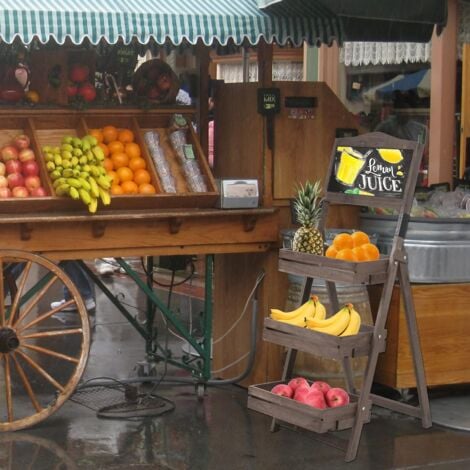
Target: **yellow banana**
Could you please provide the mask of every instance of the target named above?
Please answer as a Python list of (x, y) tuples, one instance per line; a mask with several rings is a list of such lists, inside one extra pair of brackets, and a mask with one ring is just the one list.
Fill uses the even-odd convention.
[(91, 200), (89, 204), (88, 205), (88, 209), (90, 213), (95, 213), (97, 210), (98, 202), (97, 198), (91, 197)]
[(322, 321), (324, 322), (334, 317), (334, 321), (325, 326), (319, 327), (308, 327), (315, 331), (327, 334), (338, 336), (345, 331), (350, 321), (350, 306), (346, 306), (340, 310), (333, 317)]
[(89, 205), (91, 202), (91, 197), (90, 195), (85, 189), (81, 188), (78, 190), (80, 197), (80, 198), (84, 204)]
[(283, 319), (276, 319), (276, 321), (277, 321), (291, 325), (301, 327), (305, 327), (306, 325), (306, 319), (307, 317), (299, 315), (299, 316), (289, 319), (281, 320)]
[(69, 190), (69, 195), (72, 199), (76, 200), (80, 199), (80, 197), (79, 190), (76, 188), (72, 186), (71, 186)]
[(307, 321), (307, 327), (312, 328), (324, 328), (329, 326), (337, 322), (340, 317), (346, 316), (349, 322), (349, 305), (351, 305), (351, 309), (353, 304), (347, 304), (342, 308), (335, 314), (329, 317), (322, 320), (314, 318)]
[(70, 186), (66, 183), (63, 183), (55, 188), (55, 194), (60, 197), (68, 195), (70, 190)]
[(344, 332), (339, 335), (341, 336), (345, 336), (354, 335), (358, 333), (360, 328), (361, 322), (361, 318), (358, 312), (354, 309), (354, 308), (350, 310), (350, 320), (348, 325)]
[(70, 186), (78, 189), (82, 187), (82, 185), (80, 181), (78, 179), (70, 177), (71, 178), (67, 178), (67, 182)]
[(97, 183), (95, 179), (91, 176), (88, 179), (88, 181), (90, 185), (90, 193), (92, 197), (97, 198), (99, 197), (99, 188)]
[(103, 204), (104, 205), (108, 205), (111, 203), (111, 199), (110, 195), (108, 191), (100, 187), (99, 188), (98, 187), (99, 191), (100, 198)]
[(110, 189), (111, 185), (111, 180), (106, 176), (102, 175), (97, 178), (97, 182), (99, 186), (106, 190)]
[(89, 191), (91, 190), (91, 186), (90, 185), (86, 179), (82, 177), (79, 177), (77, 178), (81, 185), (81, 187), (87, 191)]
[(308, 317), (312, 317), (314, 313), (314, 303), (311, 297), (309, 300), (293, 311), (287, 312), (282, 311), (278, 309), (271, 309), (271, 318), (278, 320), (290, 320), (300, 316), (301, 318)]
[(317, 320), (324, 320), (326, 317), (326, 310), (325, 306), (321, 303), (318, 297), (318, 296), (315, 295), (311, 297), (315, 305), (315, 312), (314, 319)]

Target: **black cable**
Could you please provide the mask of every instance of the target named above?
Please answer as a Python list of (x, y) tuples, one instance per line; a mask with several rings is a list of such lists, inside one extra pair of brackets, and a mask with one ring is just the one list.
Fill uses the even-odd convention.
[[(161, 287), (176, 287), (183, 284), (188, 281), (192, 278), (195, 272), (195, 266), (193, 261), (191, 259), (190, 263), (191, 271), (189, 275), (185, 278), (177, 283), (171, 282), (173, 283), (167, 284), (163, 283), (153, 279), (153, 283)], [(141, 265), (142, 269), (146, 276), (148, 275), (147, 271), (144, 265), (143, 258), (141, 258)], [(176, 270), (171, 270), (174, 277), (175, 271)]]

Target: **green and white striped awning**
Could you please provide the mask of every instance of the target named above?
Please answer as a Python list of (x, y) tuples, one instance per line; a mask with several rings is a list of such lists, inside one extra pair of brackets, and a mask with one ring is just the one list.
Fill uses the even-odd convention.
[(282, 16), (260, 10), (256, 0), (76, 0), (0, 0), (0, 40), (10, 44), (16, 39), (26, 44), (36, 39), (43, 43), (53, 40), (62, 45), (67, 39), (78, 45), (87, 39), (94, 45), (103, 40), (111, 44), (121, 40), (126, 44), (135, 41), (145, 45), (153, 40), (159, 44), (170, 43), (178, 45), (186, 41), (193, 45), (200, 39), (207, 45), (217, 44), (225, 45), (231, 41), (238, 45), (244, 42), (256, 45), (262, 37), (269, 43), (285, 44), (288, 40), (298, 47), (304, 40), (311, 44), (329, 43), (341, 37), (338, 20), (322, 8), (318, 10), (318, 15), (307, 17), (297, 17)]

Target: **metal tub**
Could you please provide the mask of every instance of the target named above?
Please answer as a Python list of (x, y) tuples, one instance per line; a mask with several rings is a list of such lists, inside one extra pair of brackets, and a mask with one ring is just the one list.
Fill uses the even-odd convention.
[[(405, 246), (408, 256), (410, 278), (412, 282), (421, 283), (443, 283), (470, 282), (470, 219), (444, 218), (431, 219), (427, 218), (411, 218), (405, 239)], [(377, 244), (382, 254), (390, 254), (397, 221), (396, 216), (381, 216), (369, 214), (361, 214), (361, 229), (368, 233), (373, 233), (379, 235)]]

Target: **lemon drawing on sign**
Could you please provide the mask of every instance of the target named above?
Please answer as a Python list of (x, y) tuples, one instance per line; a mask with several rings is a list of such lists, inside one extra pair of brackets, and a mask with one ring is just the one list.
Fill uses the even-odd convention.
[(378, 152), (382, 159), (388, 163), (392, 164), (396, 164), (402, 161), (403, 160), (403, 156), (400, 150), (398, 149), (378, 149)]

